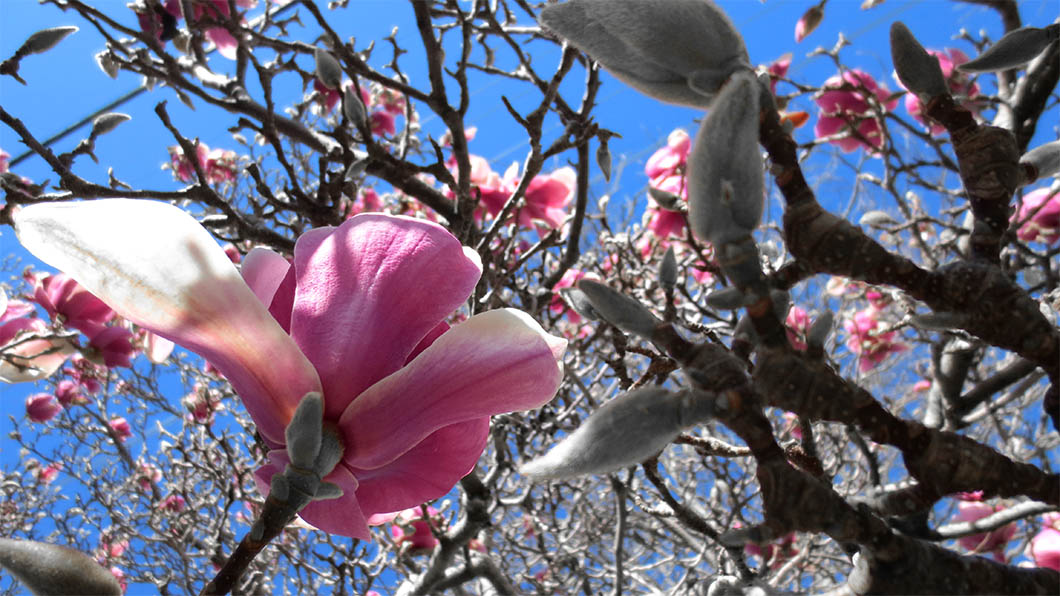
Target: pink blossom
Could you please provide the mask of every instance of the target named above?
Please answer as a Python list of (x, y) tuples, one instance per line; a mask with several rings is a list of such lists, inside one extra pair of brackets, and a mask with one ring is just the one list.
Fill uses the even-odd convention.
[(123, 417), (117, 417), (110, 420), (108, 424), (109, 427), (120, 441), (124, 441), (132, 436), (131, 424)]
[(118, 582), (123, 593), (127, 590), (127, 581), (124, 573), (118, 566), (113, 566), (109, 568), (110, 572), (115, 578)]
[[(46, 338), (49, 334), (48, 326), (40, 319), (27, 317), (26, 314), (34, 312), (32, 305), (18, 300), (6, 301), (6, 309), (0, 316), (0, 352), (3, 356), (0, 360), (0, 381), (13, 383), (33, 381), (49, 377), (59, 369), (70, 355), (76, 351), (76, 346), (67, 338)], [(43, 339), (27, 339), (27, 336), (41, 336)]]
[(925, 379), (921, 379), (914, 384), (912, 388), (913, 392), (921, 393), (929, 390), (932, 384), (930, 380)]
[(132, 333), (124, 327), (112, 325), (108, 326), (97, 325), (93, 327), (86, 326), (83, 331), (89, 339), (88, 349), (82, 351), (83, 355), (98, 364), (102, 364), (108, 367), (131, 367), (131, 359), (135, 353), (135, 349), (132, 343)]
[(27, 397), (25, 402), (27, 417), (32, 421), (38, 423), (44, 423), (52, 419), (63, 409), (61, 405), (52, 394), (44, 393), (39, 393)]
[(144, 353), (150, 361), (156, 364), (160, 364), (166, 361), (175, 347), (174, 343), (151, 332), (143, 331), (142, 342), (142, 346)]
[(79, 384), (69, 379), (64, 379), (57, 384), (55, 395), (60, 404), (66, 407), (73, 405), (82, 405), (87, 403), (87, 399), (81, 395)]
[(63, 462), (53, 462), (47, 466), (36, 471), (37, 480), (44, 484), (49, 484), (54, 481), (60, 471), (63, 469)]
[[(976, 534), (963, 537), (957, 540), (961, 547), (973, 553), (982, 553), (991, 552), (997, 561), (1005, 562), (1004, 547), (1013, 537), (1017, 529), (1015, 524), (1009, 523), (1002, 527), (987, 533)], [(953, 519), (958, 522), (973, 522), (986, 517), (1004, 508), (1000, 506), (992, 506), (978, 500), (959, 500), (958, 505), (958, 512)]]
[[(951, 94), (966, 108), (974, 114), (978, 113), (980, 103), (975, 101), (979, 94), (978, 86), (964, 73), (955, 68), (960, 65), (968, 62), (969, 58), (960, 50), (953, 47), (945, 50), (926, 50), (937, 58), (944, 77), (948, 84)], [(932, 135), (939, 135), (946, 132), (946, 128), (935, 122), (929, 123), (924, 112), (925, 106), (915, 94), (910, 92), (905, 95), (903, 102), (907, 112), (923, 125), (928, 126)], [(904, 87), (896, 75), (896, 80), (900, 86)]]
[(1060, 572), (1060, 513), (1053, 512), (1043, 516), (1043, 529), (1031, 539), (1030, 548), (1031, 554), (1038, 567), (1049, 568)]
[(99, 550), (101, 558), (105, 561), (109, 559), (121, 557), (127, 549), (130, 543), (127, 539), (116, 539), (107, 532), (103, 532), (100, 537), (100, 541)]
[[(217, 149), (211, 150), (203, 143), (199, 142), (196, 146), (196, 158), (200, 167), (203, 171), (206, 181), (211, 184), (216, 184), (235, 181), (238, 168), (238, 156), (234, 151)], [(171, 168), (176, 178), (181, 182), (190, 183), (194, 181), (196, 177), (194, 165), (188, 160), (180, 146), (172, 146), (168, 148), (170, 154)]]
[(1021, 223), (1016, 235), (1023, 241), (1038, 242), (1052, 244), (1060, 240), (1060, 190), (1041, 188), (1025, 194), (1018, 210), (1014, 216), (1014, 220)]
[(159, 483), (162, 479), (162, 471), (156, 466), (147, 462), (142, 461), (138, 463), (137, 473), (135, 480), (142, 491), (149, 492), (153, 484)]
[(0, 148), (0, 174), (9, 172), (9, 162), (10, 154)]
[(780, 567), (786, 561), (799, 554), (798, 549), (794, 548), (795, 534), (790, 533), (775, 541), (762, 545), (751, 543), (747, 543), (744, 548), (745, 553), (752, 556), (756, 556), (760, 558), (764, 564), (768, 564), (772, 568)]
[(802, 308), (794, 305), (789, 311), (785, 323), (787, 336), (789, 341), (796, 350), (805, 350), (808, 346), (805, 342), (806, 335), (809, 330), (811, 323), (808, 313)]
[(869, 97), (874, 97), (876, 102), (885, 110), (893, 110), (898, 100), (887, 100), (891, 92), (865, 72), (854, 69), (829, 78), (815, 100), (820, 109), (814, 135), (818, 138), (833, 136), (854, 126), (861, 137), (850, 134), (828, 141), (839, 146), (845, 152), (850, 152), (861, 146), (873, 152), (883, 147), (884, 139), (880, 121), (876, 115)]
[[(267, 463), (255, 473), (262, 487), (289, 462), (283, 433), (298, 403), (310, 391), (324, 394), (324, 424), (340, 434), (344, 448), (342, 460), (325, 479), (344, 490), (340, 499), (313, 502), (300, 512), (303, 519), (326, 532), (369, 539), (367, 516), (407, 508), (442, 496), (475, 465), (487, 442), (491, 414), (538, 407), (552, 398), (563, 376), (558, 362), (567, 341), (548, 335), (527, 314), (508, 308), (479, 313), (450, 328), (445, 319), (466, 301), (482, 274), (479, 257), (439, 225), (421, 220), (377, 214), (360, 214), (337, 227), (311, 230), (297, 239), (293, 262), (263, 248), (250, 251), (239, 273), (217, 243), (190, 215), (169, 204), (149, 201), (109, 199), (77, 203), (35, 204), (14, 214), (18, 237), (28, 250), (77, 279), (124, 318), (172, 340), (215, 364), (240, 396), (269, 451)], [(127, 233), (112, 234), (115, 225)]]
[(60, 317), (65, 326), (83, 331), (103, 325), (114, 317), (114, 311), (67, 275), (61, 273), (47, 276), (37, 282), (33, 300), (46, 310), (53, 321)]
[[(189, 22), (209, 21), (218, 22), (227, 21), (231, 15), (228, 4), (228, 0), (191, 0), (191, 6), (193, 14)], [(204, 32), (207, 39), (214, 43), (219, 53), (226, 58), (236, 60), (238, 42), (225, 27), (207, 27)], [(256, 4), (256, 0), (235, 0), (238, 8), (253, 8)], [(167, 12), (169, 9), (169, 3), (178, 0), (167, 0)], [(179, 11), (179, 1), (177, 10)]]
[(675, 176), (683, 176), (691, 144), (691, 140), (687, 132), (682, 129), (676, 129), (669, 134), (666, 146), (657, 150), (647, 161), (645, 167), (645, 173), (654, 184), (652, 186), (657, 186), (659, 181)]
[(242, 261), (242, 256), (238, 248), (234, 244), (228, 243), (223, 246), (223, 249), (226, 255), (234, 264), (238, 264)]
[(80, 387), (86, 392), (93, 395), (99, 392), (102, 388), (101, 379), (105, 379), (107, 375), (107, 369), (101, 366), (96, 365), (78, 354), (74, 356), (71, 360), (73, 367), (64, 370), (65, 374), (78, 383)]
[(210, 389), (197, 385), (193, 391), (186, 396), (182, 401), (184, 406), (189, 412), (187, 419), (202, 424), (208, 424), (212, 423), (215, 412), (221, 409), (220, 401), (216, 397), (211, 394)]
[[(523, 205), (514, 207), (514, 215), (519, 224), (528, 227), (541, 222), (552, 228), (559, 228), (565, 220), (568, 206), (573, 196), (576, 175), (571, 167), (563, 167), (549, 174), (535, 176), (528, 185), (523, 198)], [(476, 214), (481, 217), (483, 210), (493, 216), (499, 215), (505, 204), (517, 188), (519, 182), (518, 165), (513, 163), (502, 178), (496, 175), (489, 167), (488, 163), (481, 157), (473, 156), (470, 180), (480, 189), (480, 207)]]
[(784, 429), (794, 438), (801, 441), (803, 437), (801, 426), (797, 415), (790, 412), (785, 412), (783, 416), (785, 423)]
[(390, 526), (390, 533), (400, 547), (407, 544), (408, 553), (413, 554), (426, 554), (432, 551), (439, 543), (432, 530), (440, 531), (444, 522), (440, 511), (428, 505), (427, 510), (428, 519), (424, 519), (422, 510), (418, 507), (410, 508), (397, 513)]
[(383, 205), (382, 199), (374, 189), (370, 188), (366, 188), (359, 191), (356, 198), (349, 206), (347, 210), (347, 219), (361, 213), (375, 212), (382, 211)]
[(768, 67), (767, 71), (770, 78), (770, 88), (775, 96), (776, 90), (776, 85), (778, 81), (786, 76), (792, 61), (792, 53), (789, 52), (774, 60)]
[(186, 501), (181, 495), (169, 495), (162, 500), (158, 505), (158, 508), (162, 510), (174, 513), (178, 513), (182, 511), (186, 508)]
[(859, 356), (859, 370), (865, 372), (874, 368), (885, 360), (889, 354), (905, 351), (909, 348), (896, 340), (897, 332), (893, 331), (883, 333), (879, 333), (879, 311), (872, 307), (856, 313), (853, 320), (844, 321), (844, 328), (849, 336), (846, 342), (847, 348), (853, 353)]
[(369, 115), (369, 124), (372, 134), (376, 136), (393, 135), (396, 131), (395, 114), (385, 111), (375, 111)]

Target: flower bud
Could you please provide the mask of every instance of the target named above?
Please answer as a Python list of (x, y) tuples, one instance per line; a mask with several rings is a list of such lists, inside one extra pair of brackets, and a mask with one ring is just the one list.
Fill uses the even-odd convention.
[(293, 466), (303, 469), (311, 469), (314, 461), (319, 453), (321, 446), (322, 425), (324, 404), (322, 394), (318, 392), (309, 392), (302, 398), (285, 430), (285, 439), (287, 451)]
[(679, 212), (683, 210), (682, 198), (677, 195), (664, 190), (659, 189), (649, 185), (648, 192), (650, 197), (658, 204), (660, 208), (670, 211)]
[(579, 315), (590, 320), (600, 320), (599, 314), (593, 309), (592, 304), (584, 292), (577, 288), (562, 288), (559, 292), (564, 301)]
[(114, 60), (109, 51), (104, 51), (96, 54), (96, 60), (101, 69), (109, 78), (116, 79), (119, 71), (117, 63)]
[(131, 116), (123, 113), (113, 112), (100, 115), (93, 120), (92, 128), (90, 134), (90, 138), (95, 138), (113, 130), (122, 123), (131, 119)]
[(915, 38), (902, 22), (894, 22), (890, 29), (890, 43), (892, 60), (897, 74), (903, 85), (909, 90), (920, 95), (932, 97), (948, 94), (949, 90), (937, 58), (929, 54)]
[(894, 225), (898, 223), (895, 219), (885, 212), (878, 210), (865, 212), (859, 220), (859, 225), (883, 229), (887, 226)]
[(1044, 29), (1029, 27), (1018, 28), (1007, 33), (991, 47), (974, 59), (957, 67), (960, 71), (975, 73), (995, 71), (1018, 67), (1031, 61), (1043, 51), (1049, 44), (1057, 39), (1060, 34), (1060, 25), (1054, 24)]
[(367, 118), (366, 108), (352, 85), (350, 85), (343, 90), (343, 111), (346, 117), (356, 128), (360, 129), (366, 126)]
[(577, 286), (585, 295), (598, 315), (623, 331), (639, 336), (646, 339), (650, 339), (655, 328), (662, 322), (638, 301), (619, 292), (599, 282), (587, 279), (583, 279), (578, 282)]
[(612, 160), (606, 141), (602, 141), (599, 146), (596, 153), (596, 157), (597, 163), (606, 181), (610, 181)]
[(795, 31), (795, 41), (799, 43), (815, 30), (823, 19), (824, 14), (823, 10), (824, 2), (810, 8), (802, 15), (796, 24)]
[(742, 289), (735, 286), (730, 286), (713, 292), (706, 296), (705, 301), (708, 307), (719, 310), (737, 310), (748, 304), (748, 298)]
[(757, 227), (763, 211), (763, 165), (758, 146), (759, 108), (759, 83), (751, 73), (737, 73), (721, 92), (701, 128), (688, 161), (689, 218), (691, 229), (699, 239), (710, 242), (716, 246), (746, 237)]
[(343, 71), (341, 66), (337, 60), (326, 50), (316, 47), (314, 53), (316, 78), (326, 87), (336, 90), (340, 88), (343, 76)]
[(712, 393), (687, 391), (673, 392), (657, 387), (647, 387), (628, 392), (609, 401), (596, 411), (573, 433), (562, 441), (545, 455), (524, 465), (520, 472), (538, 479), (565, 478), (588, 474), (605, 474), (639, 463), (661, 451), (685, 429), (710, 418), (716, 407)]
[(832, 330), (834, 316), (831, 311), (826, 310), (816, 317), (806, 334), (806, 342), (808, 346), (822, 348)]
[(541, 11), (540, 20), (544, 26), (591, 56), (615, 76), (645, 94), (665, 102), (705, 108), (721, 85), (734, 71), (751, 68), (743, 40), (726, 15), (710, 0), (571, 0), (561, 4), (551, 4)]
[(667, 250), (659, 266), (659, 281), (661, 286), (668, 291), (672, 291), (676, 285), (677, 279), (677, 263), (675, 254), (672, 244)]
[(78, 31), (80, 29), (75, 26), (61, 26), (45, 29), (37, 32), (30, 36), (22, 45), (16, 53), (16, 55), (23, 56), (31, 54), (47, 52), (69, 35)]
[(0, 565), (32, 592), (38, 594), (111, 594), (119, 596), (123, 593), (117, 580), (111, 573), (86, 554), (68, 547), (27, 540), (16, 540), (0, 537)]
[(1034, 180), (1027, 180), (1024, 184), (1030, 184), (1036, 180), (1055, 175), (1060, 169), (1060, 141), (1054, 141), (1035, 148), (1023, 155), (1020, 159), (1020, 164), (1031, 166), (1034, 170), (1036, 177)]

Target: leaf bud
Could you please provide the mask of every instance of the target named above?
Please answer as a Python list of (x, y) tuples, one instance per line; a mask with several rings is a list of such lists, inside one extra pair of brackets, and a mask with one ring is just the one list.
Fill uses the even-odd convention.
[(646, 339), (650, 339), (655, 329), (661, 322), (653, 313), (638, 301), (619, 292), (597, 281), (583, 279), (578, 282), (577, 286), (585, 295), (598, 315), (621, 330), (641, 337)]
[(15, 54), (21, 56), (31, 54), (47, 52), (69, 35), (78, 31), (80, 29), (75, 26), (61, 26), (45, 29), (37, 32), (30, 36), (22, 45)]
[(1013, 30), (1007, 33), (991, 47), (974, 59), (956, 67), (961, 71), (973, 73), (990, 72), (1019, 67), (1029, 62), (1039, 55), (1048, 45), (1060, 36), (1060, 25), (1054, 24), (1044, 29), (1029, 27), (1025, 27)]
[(897, 21), (890, 27), (890, 46), (892, 59), (897, 75), (904, 86), (912, 92), (929, 97), (934, 97), (948, 94), (949, 90), (937, 58), (928, 53), (903, 23)]
[(316, 78), (326, 87), (337, 90), (340, 88), (343, 76), (343, 70), (339, 63), (327, 50), (317, 47), (314, 52)]

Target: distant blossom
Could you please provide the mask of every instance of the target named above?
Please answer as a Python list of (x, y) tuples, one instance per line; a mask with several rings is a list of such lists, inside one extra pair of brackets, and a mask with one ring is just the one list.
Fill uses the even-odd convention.
[(1018, 210), (1014, 217), (1015, 221), (1024, 222), (1017, 231), (1017, 236), (1024, 241), (1053, 244), (1060, 240), (1060, 189), (1041, 188), (1025, 194)]
[[(966, 74), (955, 68), (969, 61), (968, 57), (961, 50), (954, 48), (948, 48), (944, 50), (928, 49), (928, 53), (937, 58), (944, 77), (948, 84), (951, 94), (957, 99), (959, 103), (975, 115), (981, 106), (978, 100), (979, 94), (979, 89), (976, 83)], [(924, 112), (925, 107), (916, 94), (910, 92), (905, 95), (903, 102), (907, 112), (922, 124), (929, 127), (932, 135), (940, 135), (946, 132), (946, 128), (934, 121), (930, 121)], [(900, 80), (895, 76), (896, 82), (904, 88)]]
[[(995, 559), (1005, 563), (1004, 546), (1014, 538), (1017, 529), (1015, 524), (1010, 523), (988, 533), (975, 534), (959, 538), (958, 543), (965, 550), (975, 553), (991, 553)], [(980, 500), (959, 500), (957, 513), (952, 520), (956, 522), (974, 522), (1003, 509), (1003, 506), (992, 506)]]
[(1032, 557), (1038, 566), (1060, 571), (1060, 512), (1054, 512), (1044, 515), (1042, 519), (1043, 527), (1031, 540), (1029, 548)]
[(815, 100), (819, 110), (815, 134), (817, 138), (831, 137), (854, 127), (856, 135), (851, 132), (841, 138), (832, 139), (828, 142), (838, 145), (846, 153), (861, 147), (875, 153), (884, 146), (884, 138), (881, 124), (869, 99), (873, 98), (882, 109), (893, 110), (898, 100), (889, 100), (890, 92), (886, 87), (878, 83), (868, 74), (860, 70), (852, 69), (828, 79)]

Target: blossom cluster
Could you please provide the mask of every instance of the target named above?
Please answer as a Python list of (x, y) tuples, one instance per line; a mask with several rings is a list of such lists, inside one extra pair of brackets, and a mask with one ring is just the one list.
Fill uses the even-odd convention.
[[(182, 0), (164, 0), (160, 6), (150, 2), (135, 10), (141, 31), (146, 35), (152, 36), (158, 41), (163, 43), (175, 35), (176, 23), (185, 17)], [(200, 21), (223, 22), (231, 16), (228, 0), (190, 0), (189, 4), (193, 12), (188, 21), (196, 23)], [(204, 36), (214, 44), (221, 55), (233, 61), (236, 57), (238, 43), (235, 37), (223, 26), (207, 26), (204, 31)], [(235, 5), (239, 8), (248, 9), (256, 6), (256, 0), (236, 0)]]
[[(211, 149), (204, 143), (196, 142), (196, 161), (199, 167), (203, 171), (206, 181), (211, 184), (219, 184), (235, 181), (238, 170), (238, 156), (233, 150)], [(170, 167), (176, 179), (185, 183), (189, 183), (195, 180), (196, 176), (195, 166), (185, 154), (180, 146), (170, 146), (168, 150), (170, 155)]]

